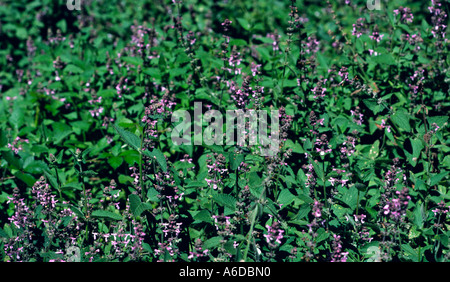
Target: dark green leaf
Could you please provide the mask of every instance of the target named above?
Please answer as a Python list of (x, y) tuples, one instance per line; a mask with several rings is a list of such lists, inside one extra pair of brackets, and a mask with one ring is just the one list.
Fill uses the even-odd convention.
[(133, 149), (140, 151), (141, 145), (141, 141), (138, 136), (137, 136), (129, 131), (123, 129), (113, 124), (112, 125), (119, 134), (124, 141)]
[(138, 216), (140, 216), (143, 212), (147, 210), (152, 209), (152, 207), (150, 204), (141, 202), (141, 200), (138, 195), (132, 194), (128, 197), (130, 204), (130, 209), (133, 215), (137, 217)]
[(113, 220), (122, 220), (123, 218), (121, 215), (113, 212), (102, 210), (94, 210), (91, 215), (92, 217), (103, 218)]

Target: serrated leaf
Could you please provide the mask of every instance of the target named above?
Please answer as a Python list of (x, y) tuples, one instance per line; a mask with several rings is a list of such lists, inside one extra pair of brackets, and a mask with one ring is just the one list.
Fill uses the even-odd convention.
[(322, 166), (322, 164), (318, 163), (317, 163), (311, 158), (309, 158), (309, 159), (313, 166), (315, 172), (319, 179), (323, 180), (324, 182), (324, 172)]
[(132, 194), (131, 194), (128, 199), (130, 203), (130, 209), (133, 215), (137, 217), (138, 216), (140, 216), (143, 212), (147, 210), (152, 209), (152, 207), (150, 204), (141, 202), (141, 200), (138, 195)]
[(142, 153), (147, 156), (153, 158), (151, 159), (156, 159), (158, 163), (164, 172), (167, 172), (167, 163), (166, 159), (164, 155), (160, 150), (155, 148), (155, 149), (151, 152), (147, 150)]
[(219, 205), (228, 207), (229, 208), (233, 210), (235, 210), (236, 204), (236, 199), (232, 196), (228, 194), (215, 194), (214, 193), (213, 198)]
[(54, 187), (52, 188), (59, 189), (59, 185), (58, 184), (57, 179), (50, 171), (46, 170), (44, 170), (44, 173), (47, 180), (51, 185), (52, 186)]
[(80, 218), (83, 219), (85, 218), (84, 214), (81, 210), (74, 206), (71, 206), (70, 208), (72, 211), (73, 212)]
[(287, 189), (283, 189), (278, 196), (278, 203), (282, 205), (283, 205), (283, 207), (288, 205), (293, 201), (294, 201), (295, 196)]
[(94, 210), (91, 215), (92, 217), (103, 218), (114, 220), (122, 220), (123, 218), (121, 215), (113, 212), (102, 210)]
[(444, 171), (446, 172), (442, 172), (438, 174), (432, 174), (431, 179), (430, 177), (429, 184), (431, 186), (433, 186), (439, 183), (448, 173), (448, 171)]
[(204, 222), (212, 223), (212, 218), (210, 212), (206, 210), (202, 210), (193, 215), (193, 219), (197, 221)]
[(203, 249), (211, 249), (219, 245), (223, 239), (223, 237), (221, 236), (215, 236), (217, 237), (213, 237), (207, 240), (203, 243)]
[(391, 116), (391, 120), (400, 128), (405, 131), (409, 132), (411, 131), (411, 127), (409, 123), (409, 117), (407, 113), (402, 111), (398, 111), (393, 115)]
[(122, 139), (123, 140), (132, 148), (138, 151), (140, 151), (141, 143), (141, 141), (138, 136), (137, 136), (129, 131), (123, 129), (113, 124), (112, 125), (114, 128), (119, 134)]

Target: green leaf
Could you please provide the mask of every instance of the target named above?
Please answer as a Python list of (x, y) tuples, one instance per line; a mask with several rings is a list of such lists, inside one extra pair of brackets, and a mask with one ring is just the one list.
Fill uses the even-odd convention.
[(431, 179), (430, 177), (429, 184), (431, 186), (433, 186), (439, 183), (448, 173), (448, 171), (444, 171), (446, 172), (442, 172), (438, 174), (432, 174)]
[(212, 223), (212, 218), (210, 212), (206, 210), (202, 210), (200, 211), (195, 213), (195, 215), (193, 215), (193, 219), (200, 222), (205, 222)]
[(161, 79), (161, 71), (157, 68), (147, 68), (143, 70), (143, 74), (144, 73), (152, 77), (152, 78)]
[(123, 218), (121, 215), (113, 212), (102, 210), (96, 210), (92, 212), (91, 216), (93, 217), (100, 218), (104, 218), (112, 220), (122, 220)]
[(220, 245), (223, 238), (222, 236), (215, 236), (217, 237), (213, 237), (207, 240), (203, 243), (203, 249), (211, 249)]
[(78, 217), (82, 219), (86, 218), (85, 217), (84, 214), (81, 210), (74, 206), (71, 206), (70, 208), (77, 216)]
[(349, 188), (343, 196), (342, 199), (342, 201), (346, 204), (353, 210), (355, 210), (357, 205), (358, 195), (359, 191), (358, 190), (355, 186), (353, 186)]
[(236, 199), (232, 196), (228, 194), (221, 194), (215, 193), (214, 195), (213, 193), (213, 198), (219, 205), (227, 207), (233, 210), (235, 210), (236, 204)]
[(368, 154), (368, 158), (374, 160), (375, 160), (378, 155), (379, 155), (379, 144), (380, 144), (379, 140), (376, 140), (371, 147)]
[(422, 229), (424, 224), (424, 216), (426, 219), (426, 215), (424, 209), (424, 205), (422, 204), (418, 205), (417, 205), (413, 213), (414, 217), (413, 221), (415, 226), (416, 226), (420, 229)]
[(63, 140), (66, 137), (73, 132), (71, 127), (63, 123), (59, 122), (56, 122), (52, 124), (52, 125), (54, 133), (54, 143), (57, 144)]
[(309, 156), (309, 159), (313, 166), (315, 172), (319, 179), (322, 179), (320, 180), (324, 181), (324, 172), (322, 166), (322, 164), (317, 162), (317, 163), (311, 158)]
[(229, 156), (230, 166), (233, 171), (237, 169), (241, 164), (244, 160), (244, 155), (242, 154), (237, 154), (233, 152), (230, 152)]
[(140, 151), (141, 145), (141, 141), (139, 137), (129, 131), (123, 129), (113, 124), (112, 125), (114, 128), (119, 134), (122, 139), (132, 148), (138, 151)]
[(249, 22), (246, 19), (242, 18), (237, 18), (238, 23), (246, 30), (250, 30), (250, 26), (251, 27)]
[(166, 159), (164, 155), (160, 150), (155, 148), (152, 152), (148, 151), (149, 150), (143, 151), (143, 154), (147, 156), (153, 158), (151, 159), (156, 159), (158, 163), (164, 172), (167, 172), (167, 163)]
[(382, 65), (395, 65), (396, 63), (394, 57), (390, 54), (381, 54), (379, 55), (370, 57), (371, 61)]
[(48, 170), (44, 170), (44, 173), (47, 180), (51, 185), (52, 186), (54, 187), (52, 188), (59, 189), (59, 184), (58, 186), (57, 178)]
[(138, 195), (132, 194), (131, 194), (128, 199), (130, 203), (130, 209), (133, 215), (137, 217), (138, 216), (140, 216), (143, 212), (147, 210), (152, 209), (152, 207), (150, 204), (141, 202), (141, 201)]
[(125, 56), (127, 57), (122, 57), (122, 60), (128, 64), (131, 64), (137, 66), (141, 66), (143, 65), (143, 61), (142, 58), (138, 57), (133, 57)]
[(84, 72), (84, 70), (77, 66), (72, 64), (68, 64), (64, 69), (64, 73), (65, 72), (77, 73), (80, 74)]
[(0, 229), (0, 237), (7, 238), (9, 238), (8, 234), (1, 228)]
[[(420, 155), (420, 153), (424, 146), (423, 147), (422, 141), (417, 138), (413, 139), (409, 138), (412, 148), (412, 153), (408, 152), (405, 148), (405, 145), (404, 148), (404, 152), (410, 164), (414, 167), (417, 165), (417, 162)], [(406, 141), (405, 144), (406, 146)]]
[(117, 169), (123, 162), (123, 157), (117, 156), (113, 156), (109, 158), (108, 157), (108, 162), (111, 166), (112, 168)]
[(279, 193), (278, 198), (278, 203), (283, 205), (283, 207), (287, 206), (288, 205), (293, 201), (294, 201), (295, 196), (287, 189), (284, 189)]
[(391, 116), (391, 120), (401, 129), (410, 133), (411, 129), (409, 122), (409, 117), (407, 113), (403, 111), (398, 111), (393, 115)]

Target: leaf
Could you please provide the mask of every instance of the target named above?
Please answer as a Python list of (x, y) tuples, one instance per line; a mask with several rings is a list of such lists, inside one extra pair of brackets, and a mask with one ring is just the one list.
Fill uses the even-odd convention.
[(324, 181), (324, 172), (322, 166), (322, 164), (314, 161), (313, 159), (309, 157), (309, 159), (313, 166), (315, 172), (319, 179), (322, 179), (320, 180)]
[(138, 57), (133, 57), (125, 56), (127, 57), (122, 57), (122, 60), (128, 64), (131, 64), (137, 66), (141, 66), (143, 65), (143, 61), (142, 58)]
[(56, 144), (60, 142), (66, 137), (70, 134), (72, 133), (72, 127), (60, 122), (56, 122), (52, 124), (52, 125), (54, 133), (54, 143)]
[(155, 148), (152, 152), (148, 151), (149, 150), (143, 151), (143, 154), (153, 159), (156, 159), (158, 163), (164, 172), (167, 172), (167, 163), (166, 159), (164, 155), (160, 150)]
[(342, 199), (342, 201), (346, 204), (353, 210), (355, 209), (357, 205), (358, 195), (359, 191), (358, 190), (355, 186), (353, 186), (349, 188), (343, 196)]
[(376, 140), (371, 147), (368, 154), (368, 158), (374, 160), (375, 160), (378, 155), (379, 155), (379, 144), (380, 144), (379, 140)]
[(65, 72), (77, 73), (80, 74), (84, 72), (84, 70), (77, 66), (72, 64), (68, 64), (64, 69), (64, 73)]
[(370, 57), (371, 61), (382, 65), (395, 65), (396, 63), (394, 57), (390, 54), (381, 54), (379, 55)]
[(278, 203), (282, 205), (284, 207), (288, 205), (293, 201), (294, 201), (295, 196), (287, 189), (283, 189), (278, 196)]
[(53, 188), (58, 189), (59, 189), (59, 184), (58, 186), (57, 178), (48, 170), (44, 170), (44, 173), (46, 178), (50, 183), (52, 187), (53, 185)]
[(130, 209), (133, 215), (137, 217), (138, 216), (140, 216), (143, 212), (147, 210), (152, 209), (152, 207), (150, 204), (141, 202), (141, 201), (138, 195), (132, 194), (131, 194), (128, 199), (130, 203)]
[(409, 117), (407, 113), (402, 111), (398, 111), (393, 115), (391, 116), (391, 120), (401, 129), (410, 133), (411, 129), (409, 122)]
[(432, 174), (431, 179), (430, 177), (429, 184), (431, 186), (433, 186), (439, 183), (448, 173), (448, 171), (444, 171), (446, 172), (442, 172), (438, 174)]
[(112, 125), (114, 128), (119, 134), (122, 139), (132, 148), (138, 151), (140, 151), (141, 145), (141, 141), (138, 136), (113, 124)]
[(230, 166), (231, 170), (236, 170), (241, 164), (244, 160), (244, 155), (242, 154), (237, 154), (233, 152), (230, 152), (229, 156)]
[(219, 194), (215, 193), (217, 194), (213, 194), (213, 198), (219, 205), (228, 207), (229, 208), (235, 210), (236, 204), (236, 199), (232, 196), (228, 194)]
[(420, 155), (420, 153), (424, 146), (423, 147), (422, 141), (417, 138), (415, 139), (408, 138), (411, 144), (412, 149), (412, 153), (408, 152), (406, 149), (407, 142), (405, 142), (404, 147), (404, 152), (410, 164), (414, 167), (417, 165), (417, 162)]
[(76, 216), (82, 219), (86, 218), (85, 217), (82, 211), (76, 207), (75, 206), (71, 206), (70, 208), (72, 211), (73, 212), (77, 215)]
[(113, 212), (102, 210), (96, 210), (92, 212), (91, 216), (93, 217), (110, 219), (111, 220), (122, 220), (123, 218), (121, 215)]
[(246, 19), (242, 18), (237, 18), (238, 23), (246, 30), (250, 30), (250, 26), (251, 27), (249, 22)]
[(147, 68), (143, 70), (143, 74), (144, 73), (152, 77), (152, 78), (161, 79), (161, 71), (157, 68)]
[(193, 215), (193, 219), (200, 222), (205, 222), (212, 223), (212, 218), (210, 212), (206, 210), (202, 210)]
[(420, 229), (422, 229), (424, 224), (424, 216), (426, 219), (426, 217), (423, 204), (419, 204), (421, 205), (417, 205), (413, 213), (414, 217), (413, 221), (415, 226), (416, 226)]
[(123, 157), (117, 156), (113, 156), (109, 158), (108, 157), (108, 162), (111, 166), (112, 168), (117, 169), (123, 162)]
[(219, 245), (223, 239), (223, 237), (221, 236), (215, 236), (217, 237), (213, 237), (207, 240), (203, 243), (203, 249), (211, 249)]

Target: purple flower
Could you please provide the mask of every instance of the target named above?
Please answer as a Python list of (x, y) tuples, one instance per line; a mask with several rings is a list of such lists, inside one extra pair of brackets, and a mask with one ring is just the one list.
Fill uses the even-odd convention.
[(23, 150), (22, 144), (25, 143), (29, 143), (29, 140), (27, 139), (23, 139), (19, 137), (16, 137), (12, 143), (8, 143), (7, 146), (8, 148), (12, 149), (12, 151), (16, 154)]
[(413, 19), (414, 18), (412, 12), (411, 14), (411, 9), (406, 7), (400, 7), (400, 8), (393, 11), (395, 15), (401, 15), (400, 21), (403, 22), (407, 22), (412, 23)]
[(357, 38), (359, 38), (362, 34), (367, 32), (366, 28), (365, 19), (366, 18), (359, 18), (354, 25), (353, 23), (352, 35), (356, 35)]
[(331, 261), (332, 262), (346, 262), (347, 258), (348, 252), (342, 252), (343, 247), (342, 244), (341, 238), (339, 235), (333, 234), (332, 248)]

